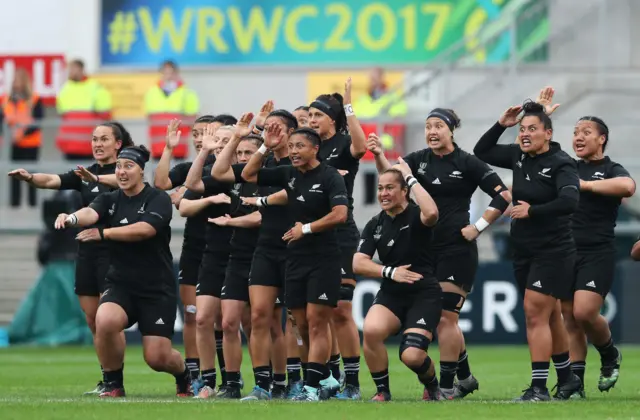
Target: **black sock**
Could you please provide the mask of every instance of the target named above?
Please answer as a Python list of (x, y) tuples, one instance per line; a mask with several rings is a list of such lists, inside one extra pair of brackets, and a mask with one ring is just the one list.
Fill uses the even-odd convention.
[(584, 387), (584, 378), (586, 367), (586, 362), (584, 361), (577, 361), (571, 363), (571, 371), (579, 377)]
[(123, 388), (123, 370), (122, 368), (117, 370), (111, 371), (105, 371), (104, 374), (105, 382), (109, 383), (119, 388)]
[(103, 367), (104, 366), (100, 365), (101, 374), (102, 378), (102, 382), (106, 382), (105, 376), (105, 372)]
[(213, 389), (215, 389), (216, 385), (216, 369), (214, 368), (215, 369), (203, 370), (202, 369), (201, 374), (204, 385), (211, 387)]
[(343, 360), (345, 374), (346, 376), (345, 381), (347, 385), (350, 385), (355, 387), (359, 387), (359, 377), (360, 359), (360, 355), (355, 357), (345, 357)]
[(322, 364), (310, 362), (306, 365), (308, 365), (307, 381), (306, 385), (313, 388), (320, 388), (320, 381), (324, 379), (328, 376), (327, 373), (327, 366)]
[(532, 362), (532, 379), (531, 386), (536, 387), (543, 389), (546, 389), (550, 363), (548, 362)]
[(459, 355), (457, 371), (457, 376), (458, 380), (464, 380), (468, 378), (471, 374), (470, 368), (468, 360), (468, 355), (465, 348)]
[(239, 389), (241, 385), (240, 378), (240, 372), (235, 372), (227, 371), (226, 374), (227, 382), (227, 386)]
[(303, 379), (305, 385), (307, 384), (308, 376), (308, 363), (303, 363), (305, 362), (301, 363), (302, 367)]
[(221, 375), (222, 385), (225, 385), (227, 383), (225, 362), (224, 358), (223, 347), (223, 331), (214, 331), (214, 335), (216, 344), (216, 351), (218, 360), (218, 364), (220, 369)]
[(200, 375), (200, 362), (199, 358), (187, 358), (186, 357), (185, 362), (190, 372), (191, 376), (193, 379), (197, 379)]
[(282, 387), (286, 387), (287, 383), (287, 379), (286, 374), (281, 374), (275, 373), (273, 376), (273, 382), (274, 386)]
[(382, 392), (386, 392), (390, 393), (389, 380), (389, 376), (388, 369), (378, 372), (371, 372), (372, 378), (376, 386), (377, 393)]
[(559, 385), (560, 384), (564, 384), (570, 379), (571, 375), (570, 363), (569, 352), (565, 352), (557, 355), (552, 355), (552, 358), (557, 375)]
[(618, 356), (618, 352), (611, 337), (607, 342), (607, 343), (601, 346), (594, 345), (600, 354), (602, 360), (610, 361), (611, 360), (615, 360)]
[(427, 355), (422, 365), (416, 368), (411, 368), (417, 375), (419, 380), (423, 385), (428, 386), (432, 384), (435, 379), (437, 384), (437, 379), (435, 373), (430, 375), (429, 371), (432, 363), (432, 361)]
[(456, 373), (458, 363), (457, 361), (453, 362), (449, 362), (441, 361), (440, 364), (440, 387), (444, 389), (453, 389), (454, 380)]
[(331, 355), (328, 364), (328, 368), (330, 369), (331, 375), (337, 380), (341, 379), (340, 378), (340, 364), (341, 356), (339, 353), (335, 355)]
[(187, 392), (190, 381), (191, 375), (189, 370), (187, 366), (185, 365), (184, 371), (178, 374), (174, 374), (176, 384), (179, 386), (179, 392)]
[(260, 367), (253, 368), (254, 372), (255, 384), (259, 387), (266, 391), (270, 391), (271, 383), (271, 378), (269, 372), (269, 366), (262, 366)]
[(287, 358), (287, 369), (288, 379), (289, 383), (293, 383), (301, 381), (301, 372), (300, 374), (301, 367), (301, 358)]

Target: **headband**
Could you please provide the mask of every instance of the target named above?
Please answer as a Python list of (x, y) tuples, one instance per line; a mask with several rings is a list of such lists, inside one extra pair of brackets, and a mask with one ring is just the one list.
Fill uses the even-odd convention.
[(455, 116), (445, 109), (439, 108), (435, 108), (428, 115), (427, 119), (432, 118), (437, 118), (442, 120), (449, 128), (452, 133), (455, 128), (455, 123), (456, 119)]
[(148, 160), (148, 157), (144, 155), (141, 151), (133, 148), (126, 148), (118, 155), (118, 159), (126, 159), (130, 160), (134, 162), (143, 169), (145, 168), (145, 164)]
[(311, 107), (318, 109), (329, 116), (333, 121), (337, 120), (337, 114), (330, 105), (323, 101), (317, 99), (311, 103), (310, 106)]

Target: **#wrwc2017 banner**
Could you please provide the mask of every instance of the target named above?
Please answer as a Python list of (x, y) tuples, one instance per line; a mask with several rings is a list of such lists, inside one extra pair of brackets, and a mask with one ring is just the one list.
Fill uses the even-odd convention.
[(546, 10), (529, 19), (513, 34), (507, 30), (481, 50), (475, 50), (480, 40), (474, 38), (481, 28), (491, 25), (507, 28), (508, 10), (524, 4), (526, 0), (382, 0), (374, 2), (367, 0), (334, 1), (286, 0), (180, 0), (152, 1), (148, 0), (103, 0), (101, 14), (101, 63), (106, 66), (137, 67), (155, 67), (164, 59), (173, 59), (185, 66), (309, 65), (320, 66), (378, 65), (426, 63), (467, 37), (471, 37), (464, 47), (474, 51), (474, 60), (482, 64), (508, 60), (512, 36), (520, 48), (525, 49), (548, 36), (548, 20)]

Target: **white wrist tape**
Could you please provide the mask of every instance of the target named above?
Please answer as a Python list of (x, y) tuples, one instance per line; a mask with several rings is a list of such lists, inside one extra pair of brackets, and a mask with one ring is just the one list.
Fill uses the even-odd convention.
[(480, 232), (481, 232), (487, 228), (490, 224), (490, 223), (486, 221), (482, 216), (474, 225), (476, 229)]
[(405, 180), (409, 188), (413, 187), (414, 185), (418, 183), (417, 179), (412, 175), (407, 175), (405, 178)]
[(355, 115), (353, 109), (353, 108), (351, 104), (348, 104), (344, 105), (344, 110), (347, 117)]
[(267, 203), (268, 197), (258, 197), (256, 201), (256, 206), (259, 207), (264, 207), (268, 206), (268, 201)]
[(268, 149), (263, 143), (257, 151), (259, 153), (263, 155), (267, 153)]
[(65, 220), (65, 223), (71, 225), (71, 226), (75, 226), (77, 224), (78, 220), (76, 215), (75, 214), (71, 214), (70, 216), (69, 214)]
[(302, 225), (302, 231), (304, 235), (307, 235), (312, 233), (311, 226), (311, 224), (309, 223)]
[(394, 280), (394, 276), (397, 268), (396, 267), (388, 266), (384, 266), (382, 270), (382, 277), (387, 279)]

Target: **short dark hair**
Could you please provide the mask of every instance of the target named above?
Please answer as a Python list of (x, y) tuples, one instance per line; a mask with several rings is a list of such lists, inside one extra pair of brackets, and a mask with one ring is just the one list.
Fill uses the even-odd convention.
[(267, 119), (270, 117), (280, 117), (285, 124), (286, 124), (288, 129), (294, 129), (294, 130), (298, 128), (298, 123), (296, 117), (288, 111), (284, 109), (278, 109), (270, 113), (267, 117)]
[(74, 59), (69, 63), (70, 67), (72, 65), (80, 67), (81, 71), (85, 69), (85, 65), (83, 60), (79, 59)]
[(229, 126), (237, 124), (237, 119), (233, 116), (229, 114), (221, 114), (216, 116), (215, 116), (211, 122), (212, 123), (220, 123), (224, 126)]
[(306, 112), (309, 112), (310, 107), (308, 106), (303, 106), (305, 105), (301, 106), (300, 106), (296, 108), (295, 109), (294, 111), (302, 110)]
[(161, 63), (160, 68), (161, 69), (165, 67), (170, 67), (174, 69), (174, 70), (178, 70), (178, 66), (176, 62), (174, 60), (168, 59), (166, 60), (165, 60)]
[(321, 143), (321, 139), (319, 135), (316, 131), (310, 128), (305, 127), (295, 130), (291, 135), (291, 137), (297, 134), (303, 136), (310, 142), (315, 146), (319, 146)]
[(545, 112), (543, 105), (533, 101), (529, 100), (524, 102), (522, 109), (523, 109), (523, 114), (522, 118), (529, 116), (533, 116), (538, 117), (543, 124), (546, 130), (553, 130), (553, 127), (551, 119)]
[(215, 118), (213, 115), (202, 115), (195, 120), (194, 124), (199, 123), (210, 123), (214, 122)]
[(603, 153), (604, 152), (608, 143), (609, 139), (609, 128), (601, 118), (594, 116), (585, 116), (581, 118), (580, 117), (579, 121), (589, 121), (594, 122), (599, 135), (605, 135), (605, 141), (602, 146)]
[(264, 141), (262, 137), (258, 135), (254, 134), (249, 134), (241, 139), (241, 141), (249, 141), (257, 147), (259, 148), (263, 143)]

